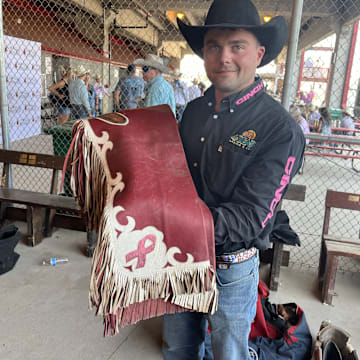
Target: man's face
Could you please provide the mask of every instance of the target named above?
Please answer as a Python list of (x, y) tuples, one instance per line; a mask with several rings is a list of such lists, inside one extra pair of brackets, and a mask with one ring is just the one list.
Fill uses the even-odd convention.
[(143, 70), (143, 78), (146, 82), (150, 81), (156, 77), (159, 73), (156, 69), (150, 68), (149, 69), (149, 70), (145, 72)]
[(212, 29), (207, 32), (204, 39), (204, 43), (203, 52), (205, 68), (208, 77), (218, 91), (226, 96), (240, 91), (247, 87), (253, 83), (257, 66), (259, 65), (265, 52), (265, 47), (259, 45), (256, 38), (252, 33), (242, 29), (231, 30), (229, 29)]

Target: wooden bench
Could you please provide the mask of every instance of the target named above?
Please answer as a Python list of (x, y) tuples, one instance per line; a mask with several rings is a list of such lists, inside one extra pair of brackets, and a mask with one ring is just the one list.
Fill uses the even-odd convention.
[[(9, 204), (21, 204), (26, 206), (26, 218), (28, 229), (27, 239), (29, 245), (34, 246), (40, 243), (44, 237), (51, 236), (53, 228), (56, 211), (71, 212), (70, 219), (80, 218), (80, 208), (73, 197), (69, 197), (57, 195), (59, 173), (63, 168), (65, 158), (61, 156), (6, 150), (0, 150), (0, 162), (4, 163), (2, 181), (0, 191), (0, 200), (1, 204), (0, 213), (0, 220), (2, 224), (5, 219)], [(41, 168), (52, 169), (52, 173), (51, 184), (49, 193), (44, 193), (18, 189), (10, 188), (5, 186), (9, 177), (9, 165), (12, 164)], [(87, 252), (88, 256), (92, 256), (93, 251), (95, 244), (95, 233), (88, 231), (88, 245)]]
[[(276, 291), (278, 290), (280, 275), (280, 266), (288, 266), (290, 254), (289, 251), (283, 251), (284, 244), (276, 239), (271, 239), (272, 248), (260, 252), (260, 259), (262, 263), (271, 263), (270, 270), (270, 275), (269, 286), (270, 290)], [(297, 201), (305, 202), (306, 185), (290, 184), (286, 192), (282, 198), (286, 200)], [(279, 211), (281, 208), (281, 202), (278, 207)]]
[(334, 288), (339, 257), (360, 258), (360, 243), (347, 238), (329, 235), (329, 231), (331, 208), (335, 208), (360, 211), (360, 194), (347, 193), (328, 190), (326, 195), (325, 204), (325, 212), (322, 235), (318, 275), (319, 285), (321, 292), (321, 298), (322, 302), (331, 305), (333, 296), (335, 295)]

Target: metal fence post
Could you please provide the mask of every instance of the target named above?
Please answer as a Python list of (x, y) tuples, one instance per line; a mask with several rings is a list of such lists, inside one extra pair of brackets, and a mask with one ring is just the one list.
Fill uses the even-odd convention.
[(301, 20), (303, 5), (303, 0), (294, 0), (293, 5), (289, 37), (287, 53), (286, 66), (282, 99), (282, 103), (285, 108), (289, 109), (290, 98), (291, 84), (293, 80), (293, 74), (295, 65), (297, 49)]
[[(3, 9), (3, 4), (2, 0), (0, 0), (0, 62), (0, 90), (1, 112), (1, 125), (3, 148), (6, 149), (10, 149), (9, 127), (8, 112), (8, 106), (7, 91), (6, 80), (5, 61), (5, 57), (3, 31), (3, 14), (2, 7)], [(8, 170), (8, 174), (5, 174), (5, 185), (11, 188), (12, 184), (11, 165), (9, 165)]]

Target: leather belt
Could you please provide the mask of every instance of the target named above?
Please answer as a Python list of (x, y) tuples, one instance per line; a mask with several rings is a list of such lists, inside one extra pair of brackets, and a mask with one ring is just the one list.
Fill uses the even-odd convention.
[(251, 258), (257, 253), (257, 249), (255, 248), (250, 248), (250, 249), (233, 254), (216, 256), (216, 267), (220, 269), (227, 269), (233, 264), (243, 262)]

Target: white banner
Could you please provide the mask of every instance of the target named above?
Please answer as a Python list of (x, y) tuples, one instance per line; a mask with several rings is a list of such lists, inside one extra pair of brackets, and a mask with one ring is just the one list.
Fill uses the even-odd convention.
[[(8, 36), (4, 36), (5, 58), (7, 91), (9, 114), (9, 130), (11, 142), (37, 135), (41, 133), (41, 43)], [(3, 139), (0, 137), (0, 144)], [(0, 128), (0, 135), (2, 130)]]

